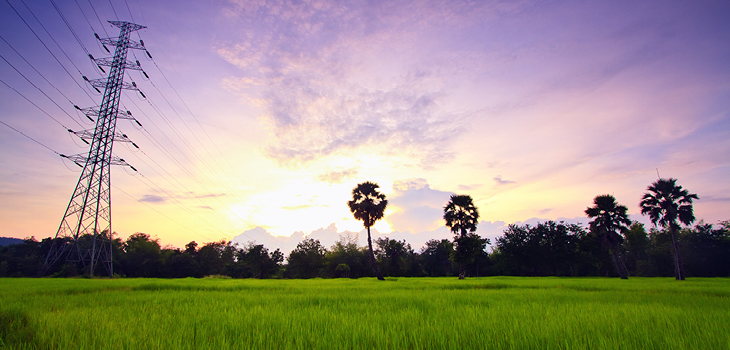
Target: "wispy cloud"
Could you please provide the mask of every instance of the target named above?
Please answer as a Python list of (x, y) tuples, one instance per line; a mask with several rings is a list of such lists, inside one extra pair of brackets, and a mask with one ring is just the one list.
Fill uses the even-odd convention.
[(317, 181), (329, 183), (334, 184), (339, 184), (344, 182), (344, 181), (357, 175), (359, 171), (359, 167), (355, 167), (342, 170), (335, 170), (319, 174), (316, 178)]
[(298, 210), (311, 208), (316, 206), (317, 205), (309, 204), (303, 204), (299, 205), (287, 206), (282, 207), (282, 209), (289, 210)]
[(459, 190), (466, 191), (477, 189), (483, 186), (482, 184), (475, 184), (471, 185), (460, 185), (458, 186)]
[[(417, 165), (431, 167), (453, 158), (452, 143), (463, 132), (474, 113), (467, 110), (455, 112), (441, 107), (446, 101), (445, 90), (449, 73), (442, 71), (440, 59), (418, 63), (423, 57), (412, 52), (420, 46), (413, 39), (424, 40), (419, 29), (427, 29), (437, 24), (461, 25), (465, 18), (479, 17), (472, 12), (492, 12), (499, 6), (482, 5), (469, 2), (434, 1), (427, 6), (416, 2), (383, 3), (364, 6), (338, 2), (260, 3), (232, 1), (227, 14), (244, 25), (238, 41), (218, 44), (218, 54), (245, 72), (244, 77), (226, 79), (225, 86), (246, 95), (264, 106), (267, 111), (260, 118), (274, 136), (274, 140), (264, 149), (265, 155), (283, 165), (294, 166), (332, 155), (350, 155), (360, 152), (414, 160)], [(413, 61), (412, 67), (404, 71), (393, 66)]]
[(143, 202), (154, 203), (162, 203), (166, 201), (166, 199), (162, 197), (154, 195), (144, 195), (139, 201)]
[(211, 198), (222, 197), (226, 195), (225, 193), (221, 193), (215, 194), (217, 193), (203, 194), (196, 194), (192, 192), (190, 192), (189, 195), (193, 198), (201, 199), (204, 198)]
[(704, 202), (730, 202), (730, 197), (712, 196), (703, 196), (699, 199), (702, 200)]
[(493, 179), (497, 185), (501, 186), (502, 185), (507, 185), (516, 183), (515, 181), (507, 180), (503, 180), (501, 176), (502, 175), (493, 178)]

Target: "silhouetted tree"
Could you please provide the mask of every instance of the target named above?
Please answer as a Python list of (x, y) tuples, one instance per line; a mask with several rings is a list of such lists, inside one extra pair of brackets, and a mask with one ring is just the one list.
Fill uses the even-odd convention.
[(231, 275), (231, 272), (229, 271), (236, 262), (236, 257), (238, 253), (238, 247), (230, 241), (223, 240), (219, 241), (206, 243), (198, 251), (193, 254), (200, 267), (200, 273), (202, 276), (221, 275)]
[(459, 265), (460, 280), (466, 276), (468, 270), (473, 270), (473, 276), (478, 274), (478, 265), (475, 264), (481, 260), (485, 260), (488, 264), (488, 256), (485, 251), (486, 245), (490, 244), (489, 239), (480, 237), (477, 233), (469, 232), (465, 235), (454, 237), (454, 242), (455, 248), (452, 252), (451, 257), (452, 260)]
[(725, 277), (730, 276), (730, 235), (729, 222), (725, 221), (716, 228), (712, 225), (701, 222), (693, 228), (682, 230), (681, 234), (683, 253), (683, 257), (685, 257), (685, 271), (688, 276), (709, 277)]
[(590, 232), (598, 237), (604, 246), (608, 247), (612, 257), (614, 265), (619, 274), (621, 279), (628, 279), (628, 272), (620, 255), (620, 247), (623, 242), (623, 234), (631, 223), (627, 215), (628, 208), (617, 203), (615, 197), (607, 195), (599, 195), (594, 198), (594, 206), (586, 208), (585, 213), (589, 218), (595, 219), (589, 223)]
[(237, 258), (238, 262), (244, 264), (248, 272), (245, 277), (250, 277), (263, 279), (274, 276), (279, 270), (284, 259), (283, 255), (278, 248), (273, 252), (269, 253), (268, 249), (260, 244), (251, 243), (243, 249), (237, 251)]
[(415, 253), (409, 244), (404, 240), (400, 241), (385, 237), (376, 239), (377, 249), (374, 251), (384, 276), (418, 276), (423, 274), (416, 258), (414, 257)]
[(471, 254), (478, 254), (473, 245), (474, 239), (466, 236), (470, 233), (475, 233), (479, 217), (478, 211), (469, 195), (452, 195), (448, 203), (444, 208), (444, 215), (443, 217), (446, 222), (446, 226), (450, 228), (451, 232), (455, 234), (455, 247), (454, 262), (459, 265), (459, 279), (464, 279), (466, 271), (466, 264), (473, 262), (476, 256)]
[(373, 249), (370, 229), (376, 221), (383, 218), (388, 202), (385, 196), (378, 192), (379, 184), (367, 181), (357, 185), (352, 192), (353, 199), (348, 202), (349, 209), (357, 220), (361, 220), (368, 233), (368, 245), (370, 261), (373, 270), (379, 281), (384, 279), (381, 272), (378, 267), (375, 257)]
[(308, 238), (298, 243), (297, 247), (289, 254), (288, 261), (286, 268), (286, 277), (291, 278), (311, 278), (318, 277), (322, 274), (326, 261), (326, 250), (322, 245), (319, 240)]
[(628, 230), (624, 232), (624, 246), (626, 250), (626, 263), (625, 265), (629, 271), (633, 271), (633, 274), (637, 276), (648, 276), (648, 270), (647, 263), (648, 255), (651, 245), (651, 241), (648, 236), (643, 224), (635, 220), (631, 225)]
[(580, 260), (578, 249), (581, 238), (586, 235), (585, 230), (578, 225), (573, 224), (557, 223), (549, 221), (532, 227), (528, 225), (520, 226), (512, 224), (504, 231), (503, 236), (496, 238), (496, 244), (501, 268), (508, 270), (502, 272), (512, 275), (535, 276), (546, 276), (550, 275), (561, 276), (578, 275), (577, 266)]
[(427, 275), (431, 277), (446, 276), (452, 275), (453, 266), (450, 259), (455, 245), (447, 239), (437, 240), (433, 239), (426, 242), (426, 245), (420, 250), (420, 257), (423, 263), (424, 269)]
[(124, 274), (129, 277), (158, 277), (162, 269), (162, 263), (161, 248), (159, 244), (159, 239), (152, 239), (148, 234), (142, 233), (136, 233), (131, 235), (124, 243), (123, 248), (124, 253), (118, 259)]
[(332, 277), (340, 277), (341, 273), (336, 269), (341, 265), (346, 265), (349, 269), (346, 277), (355, 278), (371, 275), (372, 269), (368, 271), (367, 267), (369, 264), (369, 255), (367, 248), (363, 249), (359, 248), (357, 244), (357, 233), (353, 236), (347, 235), (341, 235), (339, 240), (326, 252), (327, 274)]
[(676, 179), (660, 179), (653, 183), (649, 186), (640, 203), (641, 213), (649, 216), (653, 224), (668, 228), (672, 239), (672, 245), (674, 257), (675, 273), (676, 280), (684, 280), (685, 276), (683, 270), (677, 234), (679, 227), (678, 222), (689, 226), (695, 220), (692, 203), (693, 199), (700, 199), (696, 194), (691, 194), (680, 186), (676, 184)]

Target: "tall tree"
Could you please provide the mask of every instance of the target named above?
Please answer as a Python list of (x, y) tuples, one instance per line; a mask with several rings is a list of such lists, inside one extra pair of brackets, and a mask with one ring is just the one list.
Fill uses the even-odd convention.
[(695, 221), (695, 217), (693, 211), (692, 201), (700, 198), (695, 194), (691, 194), (680, 186), (676, 184), (677, 179), (660, 179), (649, 186), (640, 203), (641, 213), (649, 216), (654, 225), (658, 224), (664, 228), (668, 228), (672, 239), (672, 246), (674, 255), (675, 273), (676, 280), (685, 280), (677, 237), (678, 223), (689, 225)]
[(608, 247), (612, 257), (614, 265), (619, 274), (621, 279), (628, 279), (628, 272), (619, 254), (620, 247), (624, 239), (623, 235), (631, 223), (627, 215), (628, 207), (618, 204), (614, 196), (606, 194), (607, 195), (599, 195), (594, 198), (594, 206), (589, 207), (585, 210), (585, 214), (590, 218), (594, 220), (589, 223), (591, 233), (599, 237), (603, 245)]
[(370, 228), (376, 221), (383, 218), (388, 202), (385, 196), (378, 191), (379, 185), (370, 181), (366, 181), (357, 185), (352, 192), (353, 199), (348, 202), (349, 209), (357, 220), (363, 221), (364, 226), (367, 230), (368, 236), (368, 245), (371, 265), (379, 281), (384, 279), (376, 263), (372, 244)]
[(297, 247), (289, 254), (285, 277), (292, 278), (315, 278), (321, 275), (326, 264), (326, 250), (319, 241), (311, 238), (308, 238), (298, 243)]
[(426, 242), (426, 245), (420, 250), (420, 257), (423, 262), (425, 271), (430, 277), (445, 276), (451, 275), (452, 271), (452, 266), (450, 258), (454, 249), (454, 245), (449, 239), (443, 239), (439, 240), (433, 239)]
[(470, 239), (470, 234), (474, 234), (476, 230), (479, 217), (478, 211), (469, 195), (452, 195), (448, 203), (444, 208), (444, 215), (443, 217), (446, 222), (446, 226), (455, 234), (455, 242), (456, 250), (454, 256), (456, 258), (455, 262), (459, 265), (459, 279), (464, 279), (466, 271), (466, 265), (475, 258), (474, 254), (479, 252), (474, 250), (471, 244), (466, 244), (475, 242), (475, 239)]

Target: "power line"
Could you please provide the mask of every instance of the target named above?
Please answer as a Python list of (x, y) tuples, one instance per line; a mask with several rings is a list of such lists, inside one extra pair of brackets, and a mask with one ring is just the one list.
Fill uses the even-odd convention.
[[(90, 28), (92, 33), (97, 31), (94, 30), (94, 29), (85, 13), (81, 7), (78, 1), (79, 0), (74, 0), (74, 1), (76, 4)], [(54, 4), (55, 6), (55, 3)]]
[[(117, 190), (121, 191), (121, 192), (143, 204), (149, 208), (173, 222), (193, 233), (205, 238), (211, 241), (211, 238), (202, 234), (202, 233), (193, 231), (187, 226), (181, 224), (177, 221), (173, 219), (161, 212), (157, 210), (141, 200), (135, 198), (131, 195), (116, 186), (112, 186)], [(50, 147), (17, 129), (0, 120), (0, 123), (4, 125), (19, 134), (25, 137), (35, 143), (61, 157), (66, 157), (62, 154), (61, 154)], [(190, 210), (187, 211), (196, 216), (210, 225), (210, 227), (214, 227), (208, 222), (203, 218), (199, 216)], [(224, 233), (225, 232), (220, 231), (220, 233), (230, 238), (231, 236)], [(181, 205), (180, 207), (184, 209), (188, 209)], [(147, 180), (154, 184), (155, 183), (147, 179)], [(141, 173), (139, 174), (144, 177)]]
[(204, 235), (199, 232), (194, 231), (188, 226), (182, 224), (176, 220), (173, 219), (141, 200), (134, 197), (117, 186), (113, 185), (112, 187), (133, 199), (141, 203), (159, 214), (190, 232), (205, 238), (209, 240), (211, 238)]
[(128, 0), (124, 0), (125, 4), (130, 15), (130, 17), (134, 23), (134, 18), (130, 7), (127, 1)]
[[(56, 61), (75, 83), (83, 90), (84, 89), (76, 80), (73, 76), (60, 61), (54, 53), (50, 49), (45, 43), (32, 28), (22, 16), (12, 5), (9, 0), (5, 0), (8, 4), (28, 28), (41, 43)], [(77, 70), (80, 75), (82, 75), (81, 71), (72, 63)]]
[(0, 34), (0, 39), (3, 41), (24, 61), (40, 76), (51, 86), (65, 98), (69, 103), (73, 104), (73, 102), (59, 89), (54, 85), (41, 73), (21, 54), (1, 35)]
[(42, 112), (47, 116), (63, 127), (64, 129), (68, 129), (64, 124), (59, 121), (29, 99), (24, 95), (14, 88), (9, 85), (4, 81), (1, 78), (0, 81), (1, 82), (7, 87), (14, 91)]
[[(24, 0), (20, 0), (26, 8), (31, 14), (35, 20), (36, 20), (46, 33), (61, 51), (64, 55), (67, 58), (80, 74), (82, 74), (80, 70), (73, 62), (66, 53), (51, 35), (42, 23), (35, 15), (31, 9), (27, 5)], [(20, 14), (10, 3), (9, 0), (5, 0), (26, 25), (56, 59), (58, 60), (48, 47), (47, 47), (43, 41), (35, 32)]]
[(34, 142), (39, 145), (49, 150), (57, 155), (62, 156), (64, 156), (51, 148), (42, 143), (35, 139), (18, 130), (2, 121), (0, 121), (2, 124)]
[[(45, 96), (62, 111), (70, 118), (80, 126), (82, 125), (77, 121), (61, 107), (49, 96), (41, 89), (34, 84), (24, 75), (13, 65), (3, 56), (0, 53), (0, 58), (1, 58), (9, 65), (19, 74), (29, 83), (38, 90)], [(8, 85), (3, 82), (6, 86), (10, 86)], [(17, 92), (17, 90), (13, 89), (14, 90)]]
[[(50, 0), (51, 3), (56, 11), (62, 19), (66, 26), (70, 31), (85, 53), (88, 55), (89, 53), (84, 44), (83, 44), (78, 36), (64, 16), (57, 5), (54, 0)], [(90, 24), (86, 18), (88, 24), (90, 25)], [(92, 30), (93, 32), (93, 27)]]
[(87, 0), (99, 23), (106, 36), (108, 37), (109, 35), (97, 12), (91, 1), (92, 0)]

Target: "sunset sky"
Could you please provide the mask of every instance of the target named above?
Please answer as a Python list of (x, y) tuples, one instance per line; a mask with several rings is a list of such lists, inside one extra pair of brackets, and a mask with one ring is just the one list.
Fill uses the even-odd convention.
[[(80, 78), (104, 78), (87, 57), (84, 48), (96, 57), (109, 56), (93, 35), (117, 37), (119, 31), (106, 20), (125, 20), (148, 26), (131, 37), (143, 40), (154, 60), (137, 50), (128, 58), (139, 61), (151, 79), (129, 70), (124, 81), (136, 83), (148, 98), (126, 91), (120, 101), (145, 127), (120, 119), (116, 126), (141, 148), (117, 142), (113, 151), (140, 172), (118, 166), (112, 172), (113, 228), (121, 238), (141, 231), (179, 248), (191, 240), (203, 243), (221, 239), (258, 242), (287, 251), (308, 234), (330, 245), (342, 231), (362, 231), (362, 223), (353, 219), (346, 205), (357, 182), (377, 182), (390, 201), (385, 219), (376, 224), (377, 232), (410, 242), (417, 250), (427, 238), (451, 238), (440, 217), (451, 193), (472, 195), (482, 217), (478, 233), (494, 238), (508, 224), (550, 220), (587, 221), (583, 212), (597, 194), (611, 194), (628, 209), (632, 219), (648, 223), (637, 206), (647, 186), (659, 176), (673, 179), (699, 197), (694, 209), (697, 218), (713, 224), (730, 216), (730, 1), (243, 1), (67, 1), (11, 0), (0, 3), (0, 122), (0, 183), (0, 237), (54, 237), (81, 170), (54, 153), (81, 154), (89, 147), (65, 130), (93, 129), (92, 123), (72, 107), (98, 106), (102, 97)], [(54, 7), (54, 2), (83, 44), (83, 48)]]

